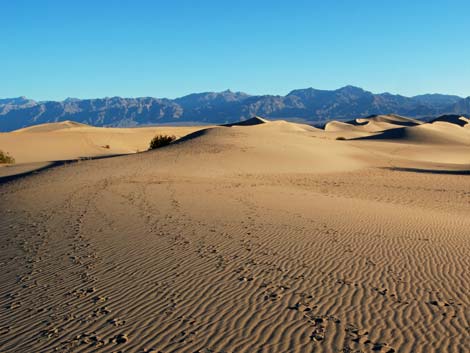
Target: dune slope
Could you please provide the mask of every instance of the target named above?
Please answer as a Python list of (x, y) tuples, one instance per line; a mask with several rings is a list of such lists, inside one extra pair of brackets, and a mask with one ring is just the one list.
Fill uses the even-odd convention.
[(469, 335), (470, 235), (470, 180), (467, 176), (403, 172), (382, 168), (405, 157), (381, 147), (385, 142), (368, 140), (338, 141), (316, 128), (283, 122), (263, 122), (256, 125), (206, 128), (162, 149), (139, 154), (66, 165), (0, 185), (0, 263), (0, 351), (5, 352), (325, 352), (465, 352), (470, 345)]
[(135, 128), (99, 128), (71, 121), (62, 122), (38, 125), (6, 133), (0, 133), (0, 150), (8, 151), (19, 164), (67, 160), (88, 157), (92, 157), (134, 153), (146, 150), (151, 139), (158, 134), (168, 134), (180, 137), (204, 127), (172, 127), (168, 126)]

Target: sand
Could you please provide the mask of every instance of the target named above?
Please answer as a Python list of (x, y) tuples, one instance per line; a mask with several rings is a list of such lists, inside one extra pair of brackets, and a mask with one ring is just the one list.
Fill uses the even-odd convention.
[(170, 126), (131, 128), (100, 128), (70, 121), (43, 124), (25, 128), (7, 133), (0, 133), (0, 150), (6, 151), (15, 158), (17, 164), (69, 160), (80, 158), (106, 156), (122, 154), (129, 154), (147, 150), (151, 139), (158, 134), (174, 135), (180, 137), (203, 128), (203, 126), (174, 127)]
[(470, 345), (470, 177), (470, 154), (469, 129), (440, 123), (411, 125), (376, 120), (375, 124), (392, 124), (385, 131), (352, 124), (336, 124), (341, 129), (318, 129), (300, 124), (254, 120), (249, 124), (207, 128), (180, 139), (177, 143), (154, 151), (103, 159), (82, 161), (50, 168), (0, 185), (0, 265), (0, 352), (461, 352), (468, 352)]

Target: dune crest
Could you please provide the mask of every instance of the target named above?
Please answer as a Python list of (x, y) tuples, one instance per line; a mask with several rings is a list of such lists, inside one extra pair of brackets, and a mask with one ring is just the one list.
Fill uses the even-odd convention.
[(396, 125), (409, 126), (413, 126), (423, 124), (423, 121), (402, 116), (391, 114), (387, 115), (373, 115), (369, 117), (365, 118), (359, 118), (354, 120), (356, 124), (362, 125), (363, 124), (372, 122), (379, 123), (384, 123)]
[(84, 127), (92, 128), (92, 126), (86, 124), (80, 123), (73, 121), (68, 120), (64, 121), (55, 123), (48, 123), (36, 125), (20, 129), (13, 131), (15, 133), (28, 133), (43, 132), (43, 133), (66, 129), (79, 128), (86, 128)]
[(268, 120), (258, 116), (257, 116), (252, 117), (252, 118), (234, 123), (226, 124), (222, 126), (250, 126), (268, 123), (269, 122)]

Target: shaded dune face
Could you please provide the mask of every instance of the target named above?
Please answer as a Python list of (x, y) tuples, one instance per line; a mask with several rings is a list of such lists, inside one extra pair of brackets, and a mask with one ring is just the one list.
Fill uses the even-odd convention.
[(396, 142), (409, 143), (416, 143), (434, 145), (444, 144), (447, 145), (470, 145), (470, 135), (467, 129), (464, 129), (458, 125), (445, 122), (438, 121), (431, 124), (424, 124), (412, 127), (394, 127), (374, 135), (361, 137), (363, 139), (372, 139), (395, 140)]
[(229, 126), (227, 127), (236, 126), (251, 126), (263, 124), (269, 122), (266, 119), (256, 116), (254, 118), (248, 119), (244, 121), (228, 124), (222, 125), (225, 126)]
[(446, 122), (454, 124), (461, 126), (465, 126), (469, 124), (469, 119), (465, 117), (458, 115), (445, 115), (440, 117), (439, 117), (431, 121), (432, 123), (437, 122)]
[(414, 126), (423, 124), (423, 122), (419, 120), (400, 116), (398, 115), (374, 115), (367, 118), (360, 118), (347, 122), (348, 123), (354, 125), (364, 125), (370, 123), (383, 123), (396, 125), (401, 126)]
[(381, 132), (396, 129), (402, 127), (414, 127), (423, 124), (423, 122), (419, 120), (403, 117), (396, 115), (376, 115), (366, 118), (360, 118), (346, 122), (332, 121), (326, 124), (325, 129), (327, 131), (341, 131), (346, 133), (353, 132), (362, 133), (365, 137), (368, 133)]
[(378, 157), (381, 156), (382, 162), (392, 168), (413, 171), (459, 174), (466, 174), (469, 170), (470, 162), (468, 156), (468, 149), (470, 145), (470, 131), (467, 118), (459, 117), (459, 123), (455, 123), (453, 118), (449, 119), (444, 116), (430, 123), (418, 122), (413, 119), (394, 116), (375, 116), (375, 117), (360, 119), (360, 124), (333, 122), (328, 123), (325, 127), (325, 133), (333, 137), (351, 141), (355, 146), (363, 149)]
[[(469, 129), (446, 122), (411, 125), (380, 118), (361, 124), (330, 123), (322, 130), (310, 126), (256, 118), (248, 122), (189, 131), (174, 144), (148, 152), (63, 165), (0, 185), (0, 352), (282, 352), (465, 352), (469, 346), (470, 273), (464, 270), (470, 268), (470, 179), (463, 173), (470, 163), (470, 145), (464, 141)], [(52, 131), (49, 136), (64, 133), (104, 136), (102, 130), (81, 126)], [(16, 133), (31, 136), (32, 132)]]

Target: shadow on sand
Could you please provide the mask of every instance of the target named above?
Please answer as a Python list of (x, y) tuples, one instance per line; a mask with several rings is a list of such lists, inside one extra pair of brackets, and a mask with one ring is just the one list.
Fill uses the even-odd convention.
[(385, 169), (395, 171), (411, 172), (418, 173), (442, 174), (457, 175), (470, 175), (470, 170), (456, 170), (434, 169), (425, 169), (417, 168), (395, 167), (385, 167), (382, 169)]
[(93, 157), (84, 157), (75, 159), (56, 161), (48, 162), (44, 165), (37, 168), (33, 168), (33, 169), (18, 173), (4, 176), (0, 176), (0, 184), (1, 184), (15, 180), (50, 169), (64, 165), (83, 161), (90, 160), (104, 159), (109, 158), (128, 155), (129, 154), (114, 154), (112, 155), (101, 156)]

